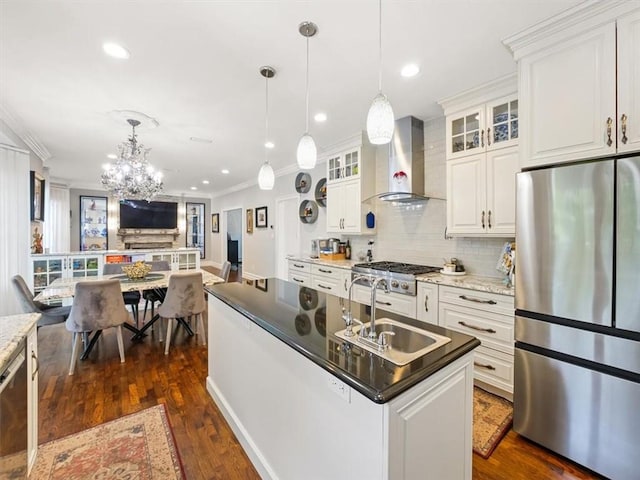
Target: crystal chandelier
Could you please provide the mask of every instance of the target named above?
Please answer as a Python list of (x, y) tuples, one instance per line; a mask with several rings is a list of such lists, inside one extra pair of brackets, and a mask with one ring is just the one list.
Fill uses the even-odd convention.
[(269, 115), (268, 92), (268, 79), (274, 77), (276, 72), (275, 69), (269, 66), (264, 66), (260, 68), (260, 73), (265, 79), (265, 88), (266, 92), (265, 96), (266, 100), (265, 107), (265, 160), (260, 169), (258, 177), (259, 188), (262, 190), (272, 190), (274, 186), (275, 178), (273, 169), (268, 160), (268, 149), (266, 145), (269, 140), (268, 135), (268, 121)]
[(162, 192), (163, 186), (161, 172), (155, 170), (148, 162), (146, 157), (150, 149), (145, 149), (142, 144), (138, 144), (136, 136), (135, 129), (141, 122), (132, 118), (126, 121), (132, 126), (132, 134), (128, 141), (118, 145), (119, 157), (115, 164), (105, 164), (101, 178), (101, 182), (105, 189), (109, 191), (110, 195), (120, 200), (125, 199), (139, 199), (150, 201), (153, 197)]
[(316, 24), (308, 21), (299, 24), (299, 33), (306, 38), (306, 129), (305, 133), (300, 139), (297, 148), (297, 163), (300, 169), (314, 169), (317, 159), (317, 150), (315, 142), (313, 138), (309, 133), (309, 37), (314, 36), (318, 29)]
[(375, 145), (382, 145), (390, 142), (393, 135), (395, 126), (393, 109), (387, 97), (382, 92), (382, 0), (379, 0), (379, 92), (372, 102), (367, 117), (367, 130), (369, 141)]

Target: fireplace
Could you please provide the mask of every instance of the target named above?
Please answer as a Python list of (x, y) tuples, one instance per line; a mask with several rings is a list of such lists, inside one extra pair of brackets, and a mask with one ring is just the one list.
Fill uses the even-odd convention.
[(153, 249), (176, 248), (176, 241), (179, 235), (178, 229), (118, 229), (118, 236), (123, 245), (123, 249)]

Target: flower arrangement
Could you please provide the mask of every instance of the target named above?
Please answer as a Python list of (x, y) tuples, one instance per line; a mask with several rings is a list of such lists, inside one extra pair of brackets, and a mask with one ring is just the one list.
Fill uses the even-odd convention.
[(122, 271), (126, 274), (129, 279), (144, 279), (151, 270), (151, 266), (144, 263), (144, 261), (137, 261), (131, 265), (123, 266)]

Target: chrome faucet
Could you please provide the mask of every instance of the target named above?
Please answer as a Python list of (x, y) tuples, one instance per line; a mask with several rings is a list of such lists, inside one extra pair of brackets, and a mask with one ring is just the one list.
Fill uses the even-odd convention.
[[(371, 281), (371, 309), (369, 329), (368, 338), (373, 341), (376, 341), (375, 321), (376, 315), (376, 293), (379, 284), (382, 284), (385, 293), (389, 293), (388, 285), (385, 279), (381, 277), (378, 277)], [(384, 337), (385, 336), (381, 336), (380, 340), (383, 341)]]
[(364, 330), (363, 323), (359, 320), (353, 318), (351, 307), (352, 301), (352, 288), (355, 282), (359, 280), (366, 280), (370, 282), (371, 278), (366, 275), (357, 275), (352, 278), (351, 282), (348, 288), (348, 309), (342, 309), (342, 318), (345, 322), (346, 326), (346, 330), (344, 335), (350, 337), (354, 335), (352, 328), (353, 322), (355, 321), (361, 325), (360, 332), (360, 336), (364, 336)]

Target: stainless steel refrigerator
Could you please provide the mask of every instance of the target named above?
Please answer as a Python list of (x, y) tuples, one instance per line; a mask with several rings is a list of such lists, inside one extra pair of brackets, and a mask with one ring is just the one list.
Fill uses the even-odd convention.
[(640, 453), (640, 156), (593, 161), (519, 173), (517, 177), (516, 328), (514, 404), (514, 431), (600, 474), (617, 480), (638, 479), (638, 457)]

